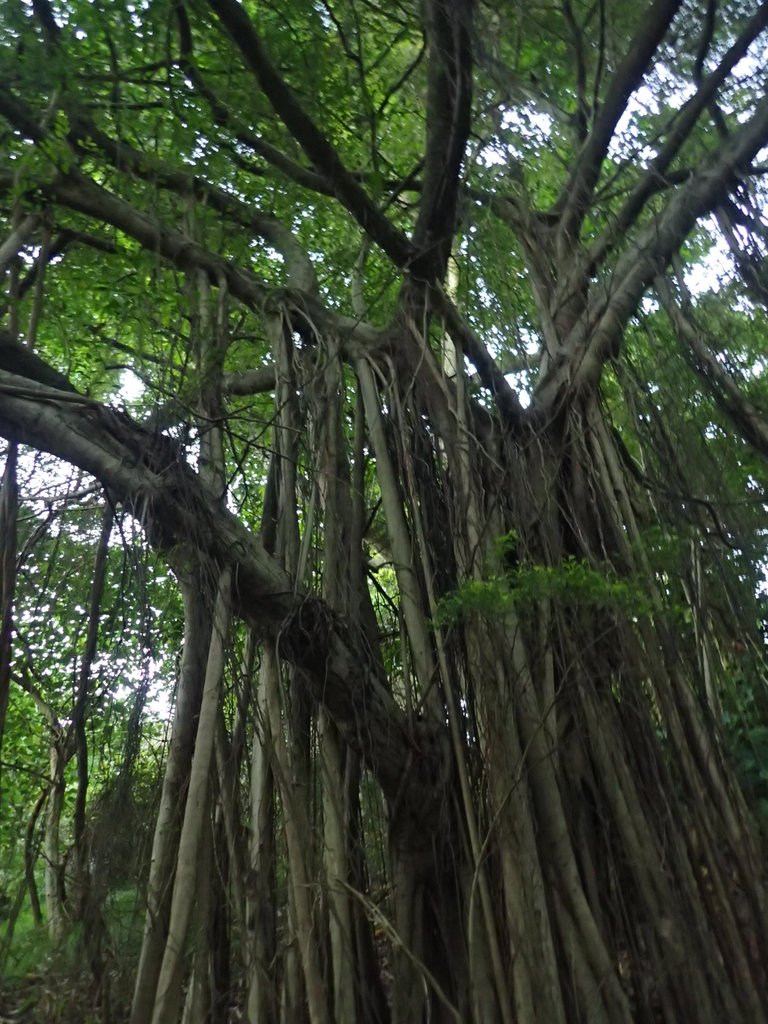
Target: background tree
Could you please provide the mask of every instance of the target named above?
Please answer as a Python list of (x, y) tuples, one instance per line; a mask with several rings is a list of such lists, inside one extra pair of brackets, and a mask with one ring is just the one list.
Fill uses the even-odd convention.
[[(169, 584), (146, 562), (133, 627), (145, 650), (178, 643), (174, 714), (149, 864), (139, 885), (147, 916), (134, 978), (131, 1021), (224, 1020), (235, 1005), (255, 1024), (282, 1021), (675, 1022), (768, 1019), (765, 904), (759, 846), (735, 771), (764, 726), (762, 583), (766, 424), (759, 326), (765, 314), (763, 181), (768, 122), (764, 69), (768, 3), (545, 3), (536, 7), (429, 0), (420, 7), (355, 0), (271, 7), (232, 0), (101, 5), (39, 1), (6, 10), (0, 28), (0, 115), (5, 121), (0, 266), (8, 279), (0, 360), (0, 433), (5, 439), (0, 711), (27, 661), (22, 639), (34, 594), (18, 574), (26, 539), (39, 548), (40, 508), (19, 534), (18, 461), (44, 451), (88, 474), (102, 491), (103, 524), (77, 620), (83, 647), (67, 653), (75, 685), (71, 724), (79, 777), (71, 817), (76, 904), (61, 921), (99, 921), (86, 946), (99, 1013), (111, 1016), (108, 932), (83, 839), (101, 804), (89, 781), (96, 762), (84, 731), (107, 596), (120, 588), (108, 543), (113, 524), (140, 523), (147, 544), (172, 570), (184, 610), (173, 624), (149, 613)], [(101, 793), (131, 791), (146, 693), (125, 715), (124, 757)]]

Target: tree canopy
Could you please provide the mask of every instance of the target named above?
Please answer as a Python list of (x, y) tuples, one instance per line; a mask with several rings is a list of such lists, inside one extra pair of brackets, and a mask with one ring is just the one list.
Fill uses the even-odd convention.
[[(47, 927), (46, 949), (63, 951), (74, 934), (93, 1015), (137, 1024), (247, 1019), (249, 1024), (453, 1021), (524, 1023), (768, 1020), (768, 946), (762, 844), (768, 817), (764, 616), (768, 469), (767, 254), (768, 2), (437, 0), (62, 2), (31, 0), (0, 12), (0, 409), (5, 468), (0, 493), (0, 822), (9, 839), (0, 868), (10, 894), (2, 956), (10, 977), (25, 915)], [(135, 908), (122, 940), (122, 904)]]

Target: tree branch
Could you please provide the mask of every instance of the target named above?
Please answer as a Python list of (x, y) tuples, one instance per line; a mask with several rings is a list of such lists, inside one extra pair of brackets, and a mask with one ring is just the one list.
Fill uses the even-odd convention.
[(490, 392), (506, 424), (517, 432), (525, 421), (526, 414), (519, 401), (518, 397), (482, 341), (478, 338), (461, 315), (454, 304), (440, 287), (434, 287), (431, 292), (431, 300), (439, 316), (443, 318), (448, 332), (455, 345), (474, 364), (481, 382)]
[[(161, 224), (75, 170), (48, 183), (38, 185), (36, 192), (40, 195), (101, 222), (110, 224), (136, 240), (148, 251), (158, 254), (180, 269), (200, 268), (208, 274), (214, 285), (225, 279), (231, 295), (258, 312), (267, 300), (288, 302), (296, 312), (296, 329), (301, 331), (311, 322), (337, 332), (347, 346), (354, 346), (358, 343), (376, 344), (380, 333), (370, 325), (327, 309), (313, 295), (294, 289), (274, 288), (226, 258), (215, 254), (196, 243), (181, 231)], [(12, 179), (0, 177), (0, 190), (12, 187)]]
[(460, 186), (460, 174), (471, 123), (472, 73), (471, 35), (472, 15), (471, 0), (431, 0), (425, 5), (429, 60), (428, 64), (426, 150), (420, 208), (412, 241), (418, 255), (411, 269), (416, 278), (431, 282), (443, 279), (452, 245)]
[(628, 100), (638, 87), (651, 65), (656, 51), (681, 5), (683, 0), (655, 0), (650, 10), (642, 16), (640, 28), (628, 48), (628, 53), (613, 75), (603, 103), (556, 206), (560, 211), (559, 235), (562, 251), (568, 251), (577, 235), (591, 196), (599, 178), (602, 166), (617, 125), (625, 109)]
[(414, 250), (407, 237), (386, 218), (344, 165), (336, 150), (302, 107), (294, 93), (273, 64), (251, 20), (237, 0), (208, 0), (228, 34), (240, 52), (278, 115), (314, 165), (328, 182), (335, 196), (352, 215), (361, 227), (398, 267), (405, 268), (413, 261)]
[(583, 32), (577, 22), (572, 5), (571, 0), (561, 0), (561, 4), (564, 18), (570, 36), (574, 59), (576, 82), (576, 106), (575, 119), (576, 135), (581, 143), (585, 140), (588, 128), (589, 106), (587, 99), (587, 78)]
[(38, 258), (19, 285), (19, 298), (23, 298), (29, 289), (33, 287), (45, 265), (50, 264), (56, 257), (63, 256), (72, 245), (81, 244), (101, 252), (113, 254), (118, 250), (114, 241), (85, 232), (79, 231), (69, 228), (60, 228), (52, 240), (43, 260), (43, 252)]
[[(179, 170), (156, 156), (142, 152), (122, 141), (113, 139), (99, 129), (93, 121), (71, 104), (64, 103), (70, 116), (69, 142), (76, 150), (86, 138), (101, 151), (111, 165), (120, 171), (127, 172), (175, 193), (181, 197), (190, 196), (200, 199), (235, 223), (247, 228), (276, 248), (284, 256), (289, 273), (288, 286), (308, 292), (314, 291), (316, 280), (313, 267), (310, 260), (293, 235), (277, 218), (260, 213), (247, 204), (198, 176)], [(32, 112), (6, 88), (0, 86), (0, 110), (19, 128), (24, 129), (35, 122)], [(37, 141), (42, 145), (45, 137), (44, 133)]]
[[(721, 204), (716, 213), (716, 218), (747, 292), (753, 300), (768, 307), (768, 268), (764, 257), (755, 246), (755, 239), (760, 238), (764, 244), (768, 241), (766, 228), (757, 218), (747, 216), (733, 201), (727, 200)], [(740, 241), (733, 226), (737, 223), (748, 229), (752, 248), (752, 253)]]
[(591, 275), (618, 241), (623, 239), (642, 211), (647, 201), (658, 191), (660, 182), (664, 182), (667, 171), (696, 124), (702, 112), (707, 108), (719, 89), (727, 80), (734, 67), (742, 59), (753, 42), (768, 26), (768, 3), (764, 2), (746, 25), (713, 72), (704, 79), (697, 90), (676, 115), (671, 129), (660, 149), (615, 216), (590, 248), (586, 262), (586, 274)]
[[(205, 80), (194, 60), (191, 30), (184, 3), (175, 0), (173, 5), (179, 27), (180, 47), (179, 65), (190, 80), (196, 90), (209, 105), (215, 124), (231, 131), (235, 139), (261, 157), (292, 181), (306, 188), (324, 195), (334, 196), (332, 188), (323, 176), (297, 163), (281, 151), (244, 126), (218, 97)], [(253, 171), (253, 168), (247, 167), (237, 153), (232, 153), (233, 159), (247, 170)]]
[(225, 374), (222, 381), (224, 393), (229, 395), (244, 396), (265, 393), (275, 389), (275, 367), (273, 363), (240, 373)]
[(174, 192), (179, 196), (192, 195), (237, 224), (250, 230), (280, 252), (285, 259), (288, 272), (288, 287), (312, 293), (316, 287), (316, 278), (313, 265), (291, 231), (275, 217), (262, 213), (196, 175), (187, 174), (157, 158), (134, 149), (123, 142), (112, 140), (91, 124), (84, 128), (93, 142), (99, 147), (115, 168), (130, 171), (138, 177)]
[(144, 526), (151, 544), (162, 552), (172, 567), (183, 568), (191, 548), (221, 569), (232, 567), (238, 612), (248, 622), (278, 639), (281, 653), (300, 669), (314, 698), (328, 711), (347, 743), (362, 753), (390, 800), (399, 798), (403, 770), (411, 763), (411, 772), (424, 770), (424, 785), (407, 786), (405, 794), (416, 793), (415, 802), (429, 800), (432, 779), (440, 778), (432, 750), (420, 750), (415, 735), (363, 651), (357, 650), (333, 612), (319, 600), (296, 594), (293, 580), (250, 532), (209, 493), (169, 440), (144, 430), (124, 414), (87, 399), (57, 400), (55, 393), (0, 370), (0, 435), (56, 455), (98, 478), (115, 501), (121, 501)]
[(768, 419), (744, 395), (739, 386), (718, 360), (704, 339), (703, 333), (691, 316), (685, 313), (676, 299), (671, 283), (664, 277), (660, 276), (655, 279), (655, 290), (680, 340), (688, 351), (690, 364), (698, 376), (704, 383), (717, 405), (740, 434), (759, 454), (768, 460)]
[(596, 384), (599, 380), (604, 362), (616, 350), (625, 326), (647, 288), (676, 252), (699, 218), (716, 208), (726, 194), (734, 179), (746, 170), (755, 156), (768, 143), (768, 95), (757, 106), (751, 119), (730, 137), (729, 146), (713, 154), (701, 170), (675, 192), (658, 218), (644, 229), (618, 262), (610, 278), (595, 290), (587, 309), (567, 339), (563, 350), (536, 389), (536, 405), (547, 410), (555, 403)]

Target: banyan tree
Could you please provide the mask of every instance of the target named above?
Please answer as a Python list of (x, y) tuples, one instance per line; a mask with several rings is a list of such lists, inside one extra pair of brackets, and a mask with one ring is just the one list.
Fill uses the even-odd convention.
[[(103, 601), (121, 531), (132, 523), (177, 592), (172, 722), (150, 852), (134, 884), (146, 918), (134, 971), (131, 1024), (224, 1021), (234, 1008), (249, 1024), (474, 1022), (513, 1024), (768, 1021), (768, 926), (759, 835), (741, 788), (726, 730), (735, 675), (749, 662), (753, 721), (763, 715), (761, 592), (768, 427), (765, 396), (766, 194), (768, 2), (422, 0), (31, 2), (0, 13), (0, 268), (5, 275), (0, 340), (0, 435), (3, 439), (0, 722), (30, 655), (22, 640), (29, 603), (46, 578), (24, 576), (42, 514), (18, 480), (36, 451), (62, 474), (69, 464), (97, 507), (74, 694), (48, 805), (73, 818), (66, 871), (62, 839), (46, 847), (44, 907), (60, 934), (81, 923), (100, 1013), (112, 1013), (109, 921), (98, 901), (90, 777)], [(73, 808), (58, 798), (70, 759)], [(131, 802), (130, 764), (120, 792)]]

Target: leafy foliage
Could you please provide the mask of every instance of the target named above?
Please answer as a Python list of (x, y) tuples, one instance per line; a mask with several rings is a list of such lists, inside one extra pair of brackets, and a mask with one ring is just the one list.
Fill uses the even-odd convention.
[[(463, 615), (478, 614), (485, 617), (501, 618), (512, 608), (521, 611), (535, 609), (540, 601), (553, 601), (559, 604), (620, 611), (633, 616), (648, 615), (652, 609), (652, 602), (639, 580), (617, 578), (609, 566), (602, 571), (570, 555), (556, 566), (532, 565), (518, 565), (503, 573), (485, 578), (468, 580), (456, 591), (441, 598), (435, 619), (437, 625), (448, 625), (460, 619)], [(507, 537), (498, 545), (503, 555), (511, 540)]]

